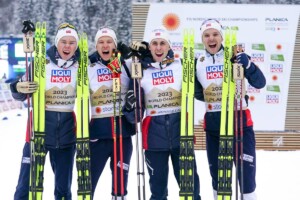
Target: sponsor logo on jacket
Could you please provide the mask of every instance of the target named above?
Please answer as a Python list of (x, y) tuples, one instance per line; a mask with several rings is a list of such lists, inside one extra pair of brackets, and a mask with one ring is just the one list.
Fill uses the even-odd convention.
[(213, 66), (207, 66), (206, 69), (206, 73), (207, 79), (214, 79), (223, 78), (223, 65), (217, 65)]
[(107, 68), (100, 68), (102, 69), (98, 69), (97, 72), (98, 78), (98, 82), (108, 81), (112, 80), (112, 76), (111, 71)]
[(70, 83), (71, 81), (71, 70), (52, 70), (51, 73), (51, 82), (62, 83)]
[(152, 73), (152, 77), (153, 85), (158, 85), (165, 84), (174, 83), (174, 79), (172, 70), (167, 70), (169, 71), (164, 71)]

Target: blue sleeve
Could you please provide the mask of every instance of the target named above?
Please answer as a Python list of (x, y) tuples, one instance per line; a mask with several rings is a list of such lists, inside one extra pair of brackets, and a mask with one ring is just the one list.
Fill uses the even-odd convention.
[(204, 99), (203, 88), (199, 81), (198, 80), (196, 76), (195, 79), (195, 88), (194, 95), (197, 100), (205, 102), (204, 101)]
[(195, 86), (194, 90), (195, 88), (194, 92), (194, 96), (197, 100), (205, 102), (204, 101), (204, 99), (203, 88), (200, 82), (198, 81), (197, 76), (197, 69), (196, 71), (197, 63), (197, 59), (195, 59), (195, 83), (194, 88)]
[(16, 81), (10, 84), (10, 88), (12, 95), (13, 98), (18, 101), (22, 101), (26, 100), (27, 96), (27, 94), (19, 93), (16, 88), (16, 86), (19, 81), (19, 80)]
[[(144, 100), (143, 95), (144, 93), (142, 87), (141, 90), (141, 105), (142, 103), (140, 110), (139, 102), (139, 97), (138, 82), (136, 85), (136, 108), (130, 111), (128, 111), (123, 105), (122, 111), (126, 118), (128, 122), (132, 123), (130, 124), (135, 124), (135, 109), (137, 109), (137, 115), (140, 116), (139, 113), (141, 109), (141, 111), (143, 117), (144, 109)], [(132, 79), (131, 78), (129, 86), (129, 90), (134, 90), (134, 85), (133, 81), (135, 81), (136, 80)], [(138, 122), (140, 121), (139, 117), (138, 119), (137, 118)]]
[(263, 88), (266, 84), (266, 80), (264, 75), (257, 65), (255, 65), (252, 61), (251, 64), (249, 68), (247, 69), (245, 69), (245, 76), (247, 79), (250, 85), (258, 89), (259, 89)]

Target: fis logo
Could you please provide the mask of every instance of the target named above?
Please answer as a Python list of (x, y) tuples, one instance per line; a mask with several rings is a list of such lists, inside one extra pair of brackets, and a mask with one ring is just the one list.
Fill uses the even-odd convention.
[(266, 98), (266, 103), (273, 104), (278, 104), (279, 102), (279, 95), (267, 95)]
[(264, 54), (262, 53), (252, 53), (251, 60), (253, 62), (264, 62)]
[(173, 75), (172, 70), (167, 70), (169, 71), (164, 71), (152, 73), (152, 77), (153, 85), (158, 85), (165, 84), (174, 83), (174, 79)]
[(70, 83), (71, 81), (71, 70), (52, 70), (51, 73), (51, 82), (62, 83)]
[(275, 73), (283, 73), (283, 64), (270, 64), (270, 72)]
[(206, 73), (207, 79), (212, 79), (223, 78), (223, 65), (218, 65), (214, 66), (207, 66), (206, 69)]
[(107, 68), (100, 68), (102, 69), (98, 69), (97, 72), (98, 78), (98, 82), (108, 81), (112, 80), (112, 76), (111, 71)]

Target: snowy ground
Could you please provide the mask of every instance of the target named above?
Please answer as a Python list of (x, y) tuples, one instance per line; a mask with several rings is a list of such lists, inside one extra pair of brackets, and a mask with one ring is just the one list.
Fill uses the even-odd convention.
[[(257, 192), (259, 200), (300, 200), (299, 190), (300, 186), (300, 151), (287, 151), (283, 152), (275, 151), (257, 151)], [(20, 167), (21, 155), (25, 137), (26, 109), (21, 110), (17, 110), (6, 113), (0, 113), (0, 156), (1, 160), (0, 169), (0, 174), (1, 200), (12, 200), (17, 182)], [(201, 195), (203, 200), (213, 200), (212, 194), (211, 183), (205, 151), (197, 151), (196, 155), (198, 170), (201, 181)], [(110, 200), (111, 174), (108, 165), (98, 183), (95, 199), (100, 200)], [(136, 158), (134, 153), (132, 158), (130, 172), (128, 193), (128, 200), (137, 200), (137, 192)], [(44, 200), (49, 200), (53, 199), (54, 183), (53, 177), (48, 158), (47, 158), (45, 167), (44, 196)], [(178, 188), (171, 168), (170, 170), (169, 193), (169, 200), (174, 200), (178, 199)], [(73, 194), (73, 199), (76, 199), (77, 184), (76, 182), (77, 176), (75, 166), (74, 173), (72, 190)], [(146, 196), (149, 200), (150, 194), (147, 172), (146, 175)], [(2, 120), (3, 116), (8, 116), (8, 120)], [(21, 117), (16, 115), (21, 113)], [(135, 137), (133, 141), (135, 145)]]

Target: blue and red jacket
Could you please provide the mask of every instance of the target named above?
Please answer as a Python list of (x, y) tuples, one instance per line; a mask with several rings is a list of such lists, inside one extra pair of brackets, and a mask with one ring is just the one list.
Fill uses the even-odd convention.
[[(153, 93), (153, 90), (158, 90), (166, 94), (176, 94), (180, 102), (181, 100), (181, 70), (178, 70), (181, 66), (180, 60), (174, 61), (174, 53), (170, 49), (164, 63), (164, 61), (160, 63), (154, 61), (151, 55), (141, 60), (143, 71), (143, 77), (141, 81), (142, 112), (146, 112), (146, 116), (143, 120), (142, 126), (143, 140), (143, 147), (145, 150), (156, 151), (168, 151), (171, 149), (180, 148), (180, 105), (176, 104), (170, 108), (166, 107), (167, 111), (154, 108), (162, 104), (151, 105), (151, 103), (146, 104), (149, 102), (149, 98), (153, 98), (153, 100), (162, 100), (155, 97), (156, 92)], [(172, 84), (168, 84), (163, 81), (168, 79), (172, 80)], [(134, 120), (133, 116), (126, 115), (132, 123)], [(160, 81), (160, 78), (163, 83), (162, 85), (158, 85)], [(150, 96), (146, 96), (148, 92)], [(166, 112), (166, 115), (161, 113)], [(136, 109), (139, 109), (138, 105)]]
[[(208, 132), (217, 136), (220, 131), (221, 113), (220, 109), (221, 101), (220, 101), (222, 93), (222, 83), (223, 79), (221, 75), (219, 77), (218, 74), (223, 74), (224, 53), (223, 47), (215, 54), (211, 54), (205, 51), (204, 55), (200, 55), (196, 63), (196, 70), (195, 91), (195, 98), (206, 103), (206, 112), (204, 118), (204, 129)], [(265, 77), (259, 67), (252, 62), (251, 63), (249, 69), (244, 69), (244, 76), (247, 80), (249, 84), (255, 88), (260, 89), (264, 87), (266, 83)], [(253, 123), (250, 111), (247, 107), (248, 101), (246, 96), (245, 96), (242, 103), (243, 111), (243, 124), (244, 130), (246, 130), (253, 127)]]
[[(95, 52), (89, 56), (90, 62), (91, 63), (88, 70), (89, 75), (90, 91), (92, 91), (90, 94), (92, 114), (92, 117), (89, 125), (90, 137), (91, 140), (102, 139), (113, 139), (114, 122), (116, 127), (116, 132), (117, 138), (120, 134), (119, 113), (119, 102), (116, 103), (116, 117), (114, 121), (113, 112), (113, 102), (112, 95), (113, 97), (112, 86), (112, 75), (111, 71), (107, 66), (110, 62), (102, 60), (98, 52)], [(130, 137), (135, 134), (135, 128), (134, 124), (130, 123), (125, 116), (128, 112), (124, 108), (124, 97), (127, 92), (129, 85), (131, 77), (130, 72), (125, 62), (121, 56), (121, 71), (122, 69), (121, 78), (121, 86), (122, 111), (123, 115), (121, 115), (122, 131), (122, 138)], [(119, 98), (117, 95), (117, 99)]]
[[(74, 112), (70, 111), (69, 112), (65, 112), (51, 111), (46, 109), (45, 114), (45, 143), (46, 147), (51, 148), (63, 148), (71, 146), (76, 143), (76, 118)], [(56, 65), (58, 70), (63, 70), (57, 66), (57, 62), (58, 54), (56, 47), (52, 45), (47, 51), (47, 62), (46, 69), (51, 66), (52, 67)], [(26, 100), (28, 94), (19, 93), (16, 88), (17, 83), (22, 80), (17, 80), (10, 85), (11, 90), (13, 98), (17, 100), (22, 101)], [(78, 65), (77, 59), (78, 60), (80, 53), (78, 49), (72, 59), (73, 63), (71, 66)], [(30, 135), (28, 131), (26, 133), (26, 142), (30, 142)], [(46, 82), (46, 86), (51, 78), (47, 76)]]

